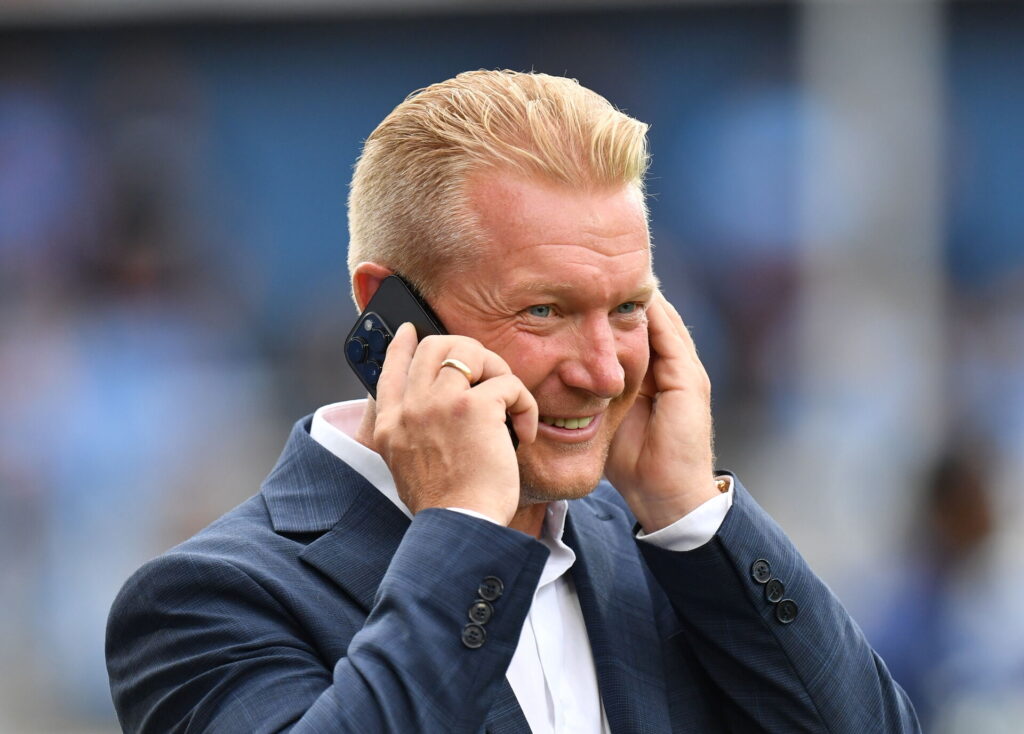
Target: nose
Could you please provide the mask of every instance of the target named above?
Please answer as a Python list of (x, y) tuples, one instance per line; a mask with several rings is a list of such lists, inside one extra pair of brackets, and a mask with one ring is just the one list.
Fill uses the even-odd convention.
[(578, 325), (573, 334), (575, 342), (569, 355), (562, 364), (561, 379), (567, 386), (587, 391), (600, 398), (611, 399), (622, 393), (625, 388), (625, 373), (618, 354), (618, 344), (615, 333), (606, 316), (602, 315), (588, 320)]

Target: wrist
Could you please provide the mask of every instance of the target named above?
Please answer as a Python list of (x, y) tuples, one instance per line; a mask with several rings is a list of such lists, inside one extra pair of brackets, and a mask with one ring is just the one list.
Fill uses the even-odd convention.
[(642, 496), (635, 502), (630, 502), (633, 513), (646, 534), (654, 533), (673, 524), (715, 497), (728, 491), (732, 484), (727, 477), (713, 477), (694, 484), (687, 490), (678, 490), (673, 493), (660, 496)]
[(500, 521), (491, 516), (472, 509), (461, 507), (452, 506), (444, 508), (450, 511), (455, 512), (482, 520), (490, 522), (494, 524), (503, 525)]
[(442, 497), (413, 511), (414, 515), (425, 509), (444, 509), (500, 525), (507, 526), (515, 510), (515, 505), (506, 506), (498, 503), (491, 503), (481, 502), (479, 497), (473, 497), (469, 498), (459, 495)]

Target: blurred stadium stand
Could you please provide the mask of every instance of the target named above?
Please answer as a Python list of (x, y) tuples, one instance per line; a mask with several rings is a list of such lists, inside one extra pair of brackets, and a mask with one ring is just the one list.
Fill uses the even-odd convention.
[[(1024, 4), (1005, 2), (505, 2), (2, 0), (0, 4), (0, 559), (0, 732), (115, 732), (102, 657), (105, 610), (127, 573), (257, 490), (295, 419), (323, 404), (360, 395), (343, 366), (340, 342), (353, 316), (344, 268), (346, 184), (361, 141), (408, 91), (471, 68), (533, 69), (576, 77), (652, 127), (651, 209), (657, 272), (690, 325), (714, 384), (720, 465), (738, 471), (859, 620), (912, 690), (929, 732), (1017, 732), (1024, 717), (1024, 587), (1015, 581), (1024, 541), (1024, 141)], [(937, 483), (985, 509), (968, 542), (948, 551), (950, 503), (936, 505)], [(968, 468), (941, 483), (935, 473), (954, 459)]]

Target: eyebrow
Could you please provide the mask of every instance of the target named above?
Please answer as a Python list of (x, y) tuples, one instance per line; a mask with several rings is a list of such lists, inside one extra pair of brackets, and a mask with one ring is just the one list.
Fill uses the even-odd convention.
[[(557, 296), (570, 296), (578, 290), (578, 285), (572, 283), (541, 280), (527, 281), (517, 284), (515, 291), (519, 293), (551, 294)], [(656, 277), (653, 275), (639, 286), (629, 291), (630, 295), (626, 300), (649, 300), (658, 289), (659, 285)]]

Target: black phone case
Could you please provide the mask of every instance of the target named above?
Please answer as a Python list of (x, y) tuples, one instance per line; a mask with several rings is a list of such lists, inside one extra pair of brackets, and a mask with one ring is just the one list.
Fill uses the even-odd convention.
[[(405, 322), (410, 322), (415, 326), (419, 340), (429, 335), (447, 333), (437, 316), (411, 286), (398, 276), (392, 275), (384, 279), (345, 339), (345, 354), (347, 362), (371, 395), (376, 399), (376, 387), (384, 361), (387, 348), (400, 325)], [(513, 445), (516, 449), (519, 442), (509, 417), (506, 422)]]
[(376, 398), (376, 388), (387, 347), (401, 324), (408, 321), (414, 324), (419, 340), (429, 335), (447, 334), (440, 321), (428, 306), (402, 278), (393, 275), (384, 279), (349, 333), (345, 341), (345, 356), (350, 366), (373, 397)]

